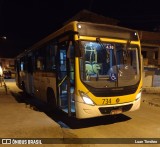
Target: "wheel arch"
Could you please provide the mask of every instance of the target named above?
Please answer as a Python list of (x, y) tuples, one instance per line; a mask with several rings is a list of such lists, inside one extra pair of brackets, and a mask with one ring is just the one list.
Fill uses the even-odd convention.
[(47, 87), (46, 94), (47, 99), (47, 103), (48, 103), (52, 100), (51, 99), (55, 102), (56, 106), (58, 105), (57, 99), (54, 91), (53, 88), (49, 87)]

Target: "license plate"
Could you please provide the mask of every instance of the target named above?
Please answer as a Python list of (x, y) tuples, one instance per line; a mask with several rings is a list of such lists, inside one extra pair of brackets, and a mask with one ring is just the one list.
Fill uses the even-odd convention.
[(116, 110), (112, 110), (111, 113), (112, 115), (117, 114), (118, 114), (122, 113), (122, 109), (114, 109)]

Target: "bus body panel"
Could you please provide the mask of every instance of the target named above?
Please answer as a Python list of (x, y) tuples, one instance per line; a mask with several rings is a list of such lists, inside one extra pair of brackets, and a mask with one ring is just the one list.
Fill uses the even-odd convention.
[[(75, 104), (77, 109), (82, 111), (77, 111), (76, 113), (76, 117), (80, 119), (96, 117), (107, 115), (113, 115), (122, 113), (126, 111), (134, 111), (139, 109), (141, 101), (141, 98), (138, 99), (138, 100), (128, 103), (122, 104), (110, 105), (96, 106), (98, 105), (91, 106), (93, 105), (88, 105), (82, 102), (76, 102)], [(101, 108), (101, 112), (100, 110)]]
[(37, 72), (33, 74), (34, 82), (34, 95), (39, 98), (46, 102), (47, 102), (47, 90), (48, 88), (52, 89), (56, 97), (57, 94), (56, 89), (56, 77), (55, 73), (49, 72)]
[[(134, 111), (139, 109), (140, 108), (141, 100), (141, 95), (140, 96), (137, 100), (136, 97), (139, 93), (141, 94), (142, 88), (142, 79), (141, 79), (136, 91), (134, 94), (127, 95), (123, 95), (111, 97), (97, 97), (92, 94), (84, 85), (78, 77), (76, 80), (75, 98), (76, 116), (77, 118), (81, 119), (95, 117), (107, 115), (112, 115), (122, 113), (126, 111)], [(96, 105), (91, 105), (85, 104), (81, 97), (79, 93), (79, 91), (82, 91), (88, 95), (95, 104)], [(75, 62), (77, 66), (76, 65), (75, 69), (77, 76), (81, 76), (79, 74), (79, 58), (76, 58)], [(108, 101), (105, 99), (110, 99), (109, 103), (105, 104), (104, 101), (104, 99), (106, 103)], [(102, 112), (98, 109), (105, 109), (101, 111), (103, 112), (101, 113)], [(115, 100), (119, 99), (118, 102)], [(108, 114), (107, 111), (110, 111)], [(109, 110), (106, 109), (110, 108), (109, 109)], [(106, 114), (105, 112), (106, 110)], [(80, 110), (82, 111), (79, 111)]]
[[(74, 111), (76, 118), (87, 118), (101, 116), (106, 115), (110, 115), (122, 113), (126, 111), (133, 111), (139, 109), (141, 100), (142, 78), (142, 60), (137, 58), (137, 63), (139, 59), (138, 67), (140, 71), (140, 76), (139, 80), (136, 85), (137, 85), (136, 89), (133, 93), (129, 94), (120, 94), (115, 96), (111, 94), (107, 96), (104, 91), (104, 96), (97, 96), (92, 93), (87, 86), (86, 81), (83, 81), (81, 76), (80, 61), (83, 57), (76, 56), (74, 59), (74, 83), (68, 84), (70, 82), (71, 76), (69, 76), (71, 74), (69, 64), (67, 66), (66, 74), (69, 78), (64, 78), (64, 82), (67, 79), (67, 84), (64, 85), (68, 86), (66, 92), (69, 92), (69, 94), (64, 93), (64, 95), (68, 99), (64, 101), (64, 105), (67, 102), (68, 107), (58, 107), (69, 114), (69, 110), (72, 105), (75, 105)], [(17, 56), (16, 60), (18, 61), (17, 64), (19, 64), (19, 68), (21, 68), (21, 59), (24, 58), (24, 60), (28, 57), (30, 57), (30, 62), (32, 62), (32, 56), (36, 57), (35, 56), (35, 51), (40, 52), (40, 49), (53, 41), (56, 46), (59, 46), (61, 42), (68, 42), (72, 35), (72, 41), (77, 43), (78, 41), (82, 42), (83, 41), (97, 42), (99, 38), (99, 40), (103, 42), (119, 44), (127, 44), (128, 42), (133, 45), (137, 45), (139, 49), (138, 52), (139, 56), (141, 54), (141, 50), (140, 43), (138, 35), (134, 34), (134, 30), (109, 25), (83, 22), (74, 21), (66, 25), (60, 29), (35, 44), (26, 51), (18, 56)], [(41, 71), (37, 69), (30, 72), (23, 70), (18, 69), (17, 73), (16, 80), (17, 85), (28, 93), (32, 94), (36, 97), (41, 99), (47, 103), (47, 95), (48, 89), (53, 90), (55, 99), (56, 99), (58, 106), (60, 106), (61, 101), (60, 96), (60, 86), (62, 81), (63, 84), (63, 80), (59, 83), (58, 74), (58, 61), (56, 61), (56, 68), (52, 71)], [(67, 57), (69, 48), (65, 49), (66, 53), (62, 58), (66, 58), (65, 61), (69, 63), (70, 57)], [(88, 103), (94, 102), (91, 104), (87, 104), (82, 97), (83, 97), (83, 94), (90, 98), (90, 102)], [(83, 52), (79, 43), (79, 47), (74, 49), (79, 49), (81, 53)], [(36, 62), (32, 65), (34, 66), (37, 64)], [(55, 60), (60, 60), (61, 57)], [(59, 50), (64, 48), (58, 48)], [(58, 54), (56, 49), (56, 54)], [(70, 99), (69, 95), (72, 97)], [(118, 87), (114, 87), (115, 89)], [(106, 90), (107, 92), (107, 85)]]

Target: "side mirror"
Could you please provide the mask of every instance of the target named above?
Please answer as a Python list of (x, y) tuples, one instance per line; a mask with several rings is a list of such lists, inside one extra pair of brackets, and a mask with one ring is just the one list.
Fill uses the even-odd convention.
[(74, 46), (72, 45), (72, 41), (70, 41), (68, 47), (67, 54), (67, 58), (73, 58), (74, 56)]
[(74, 44), (74, 46), (71, 40), (69, 43), (67, 53), (67, 58), (73, 58), (74, 56), (77, 57), (81, 57), (82, 55), (81, 44), (79, 40), (77, 41), (75, 41)]
[(132, 41), (128, 40), (126, 45), (126, 49), (129, 49), (131, 46), (131, 42)]
[(78, 57), (82, 57), (82, 46), (80, 41), (78, 40), (76, 41), (75, 42), (75, 56)]

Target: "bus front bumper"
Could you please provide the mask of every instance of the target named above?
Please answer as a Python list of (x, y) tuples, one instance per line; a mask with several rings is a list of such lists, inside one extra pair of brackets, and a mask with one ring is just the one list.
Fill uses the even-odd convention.
[(141, 98), (139, 98), (139, 99), (132, 102), (122, 104), (110, 105), (102, 105), (104, 106), (96, 105), (90, 105), (80, 102), (76, 102), (75, 104), (77, 109), (76, 110), (76, 117), (80, 119), (86, 118), (90, 118), (95, 117), (107, 115), (113, 115), (118, 114), (129, 111), (134, 111), (140, 108)]

